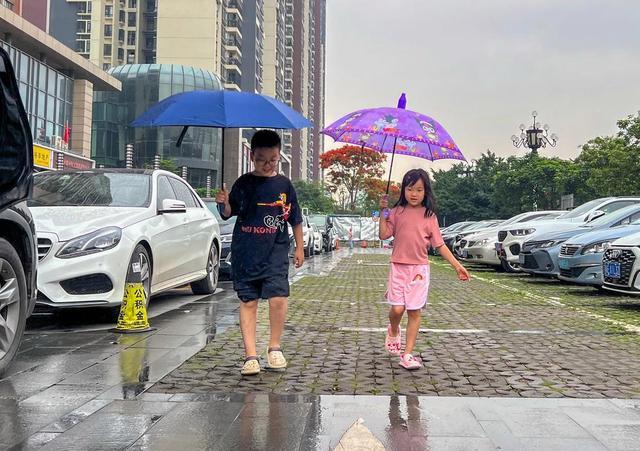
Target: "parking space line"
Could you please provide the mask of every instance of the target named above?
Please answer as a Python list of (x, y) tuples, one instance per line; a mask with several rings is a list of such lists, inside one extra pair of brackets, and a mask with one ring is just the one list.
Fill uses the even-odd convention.
[[(559, 298), (542, 296), (498, 282), (494, 279), (488, 279), (472, 274), (472, 278), (521, 295), (530, 299), (544, 302), (557, 307), (567, 308), (595, 319), (614, 325), (624, 328), (626, 331), (638, 334), (640, 334), (640, 326), (638, 326), (604, 316), (579, 307), (571, 306), (563, 303)], [(447, 265), (441, 263), (431, 262), (432, 265), (442, 267), (446, 267)]]

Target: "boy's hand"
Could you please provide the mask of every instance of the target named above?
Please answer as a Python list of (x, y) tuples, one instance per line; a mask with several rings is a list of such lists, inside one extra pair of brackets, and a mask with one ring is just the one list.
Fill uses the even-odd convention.
[(229, 204), (229, 195), (227, 191), (226, 184), (227, 183), (223, 183), (223, 188), (219, 191), (218, 192), (215, 197), (216, 203), (225, 205), (225, 206)]
[(380, 202), (380, 206), (382, 210), (384, 210), (388, 208), (388, 195), (384, 195), (381, 199)]
[(464, 281), (469, 281), (470, 279), (470, 274), (467, 269), (464, 266), (460, 265), (456, 267), (456, 270), (459, 280)]
[(294, 264), (296, 268), (300, 268), (303, 265), (304, 261), (304, 250), (305, 249), (296, 247), (296, 249), (294, 255)]

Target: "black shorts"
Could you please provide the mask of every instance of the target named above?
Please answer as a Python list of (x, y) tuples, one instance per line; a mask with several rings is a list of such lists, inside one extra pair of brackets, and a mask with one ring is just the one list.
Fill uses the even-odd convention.
[(234, 289), (242, 302), (246, 302), (258, 299), (269, 299), (275, 297), (289, 297), (289, 286), (288, 275), (277, 275), (266, 278), (255, 280), (242, 280), (234, 281)]

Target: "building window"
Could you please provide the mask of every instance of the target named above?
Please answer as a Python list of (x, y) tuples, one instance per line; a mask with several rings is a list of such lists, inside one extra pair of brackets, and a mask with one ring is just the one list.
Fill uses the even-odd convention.
[(127, 53), (127, 64), (134, 64), (135, 62), (135, 51), (133, 50), (128, 50)]
[(137, 26), (136, 25), (136, 13), (134, 12), (129, 12), (128, 14), (128, 18), (127, 25), (133, 27)]
[(122, 48), (118, 48), (118, 59), (120, 60), (124, 60), (124, 49)]
[(123, 29), (119, 29), (118, 32), (118, 40), (122, 43), (124, 42), (125, 38), (125, 30)]
[(134, 31), (128, 31), (127, 34), (127, 44), (130, 45), (135, 45), (136, 43), (136, 32)]
[(112, 35), (113, 30), (113, 26), (110, 24), (105, 24), (104, 29), (104, 36), (107, 37), (111, 37)]
[(119, 13), (119, 22), (123, 24), (125, 23), (126, 19), (126, 12), (124, 10), (120, 10)]
[(105, 5), (105, 17), (108, 18), (112, 18), (113, 16), (113, 6), (111, 5)]
[(104, 44), (103, 53), (104, 56), (109, 56), (110, 58), (112, 51), (112, 45), (110, 44)]
[(137, 0), (129, 0), (128, 3), (128, 7), (132, 9), (133, 9), (137, 8)]
[(147, 10), (150, 11), (154, 11), (156, 8), (156, 0), (147, 0)]

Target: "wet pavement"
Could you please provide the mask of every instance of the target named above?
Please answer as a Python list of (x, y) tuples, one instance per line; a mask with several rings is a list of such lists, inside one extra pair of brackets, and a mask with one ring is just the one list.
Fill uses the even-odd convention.
[[(5, 379), (0, 380), (0, 449), (104, 450), (247, 449), (324, 450), (337, 448), (344, 433), (358, 420), (389, 450), (434, 449), (640, 449), (640, 399), (639, 340), (633, 321), (572, 305), (573, 300), (552, 296), (555, 286), (526, 291), (518, 279), (498, 280), (479, 270), (470, 285), (453, 282), (451, 272), (435, 260), (431, 300), (419, 342), (426, 369), (409, 374), (379, 350), (384, 334), (386, 308), (383, 301), (387, 254), (371, 250), (317, 256), (301, 272), (292, 272), (292, 303), (283, 345), (291, 365), (285, 373), (266, 373), (249, 380), (239, 377), (240, 344), (237, 326), (237, 302), (228, 282), (222, 283), (220, 292), (208, 297), (191, 296), (187, 291), (176, 291), (153, 299), (149, 313), (154, 332), (122, 336), (108, 331), (113, 324), (98, 312), (89, 310), (59, 315), (35, 315), (19, 354)], [(265, 305), (261, 305), (259, 333), (266, 338)]]

